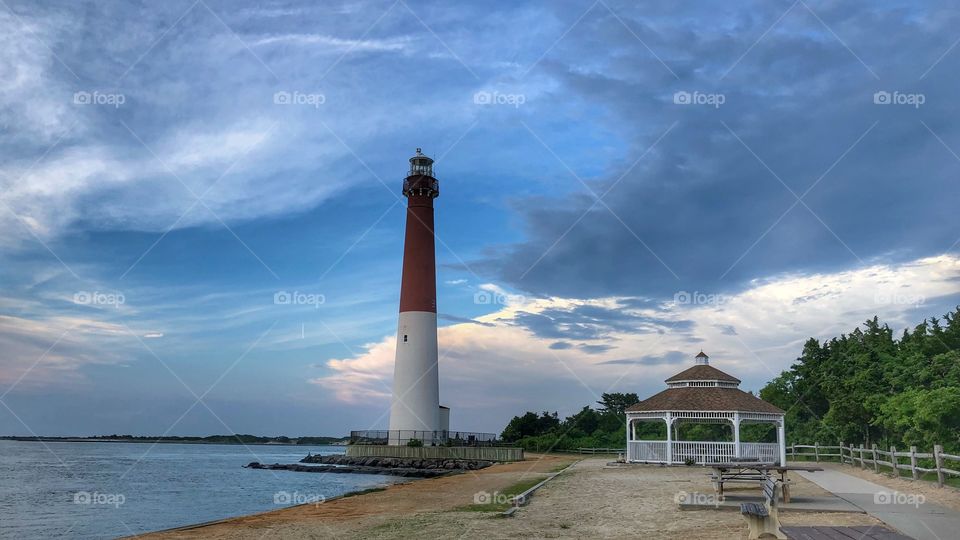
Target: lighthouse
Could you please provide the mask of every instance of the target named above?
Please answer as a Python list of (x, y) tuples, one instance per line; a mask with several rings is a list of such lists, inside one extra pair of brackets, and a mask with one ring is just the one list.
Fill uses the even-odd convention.
[(414, 156), (409, 159), (410, 169), (403, 183), (403, 194), (407, 199), (406, 223), (392, 399), (389, 427), (390, 431), (389, 444), (405, 444), (411, 439), (419, 439), (425, 446), (433, 443), (438, 431), (445, 431), (450, 428), (440, 422), (449, 422), (449, 409), (439, 407), (439, 397), (434, 210), (434, 201), (439, 195), (439, 182), (433, 175), (433, 159), (424, 155), (418, 147)]

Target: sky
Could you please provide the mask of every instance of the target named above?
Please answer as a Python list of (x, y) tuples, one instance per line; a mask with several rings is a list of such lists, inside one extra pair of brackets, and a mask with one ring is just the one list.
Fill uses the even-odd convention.
[(441, 403), (451, 407), (451, 429), (499, 433), (511, 417), (529, 410), (571, 414), (608, 392), (656, 393), (702, 349), (715, 366), (743, 380), (742, 389), (756, 391), (795, 361), (805, 340), (837, 337), (876, 315), (898, 331), (960, 305), (960, 125), (957, 121), (960, 62), (960, 14), (950, 2), (870, 1), (620, 2), (610, 0), (530, 3), (217, 1), (105, 2), (0, 1), (0, 403), (0, 435), (169, 434), (345, 435), (349, 430), (387, 427), (398, 307), (404, 219), (401, 183), (416, 147), (433, 157), (442, 192), (436, 206)]

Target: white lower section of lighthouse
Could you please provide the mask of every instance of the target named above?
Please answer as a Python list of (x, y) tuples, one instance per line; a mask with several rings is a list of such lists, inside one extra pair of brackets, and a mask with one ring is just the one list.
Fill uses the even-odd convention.
[(438, 369), (437, 314), (433, 312), (410, 311), (400, 313), (399, 318), (390, 422), (390, 444), (406, 444), (409, 439), (418, 438), (426, 445), (431, 445), (434, 430), (439, 430), (439, 386)]

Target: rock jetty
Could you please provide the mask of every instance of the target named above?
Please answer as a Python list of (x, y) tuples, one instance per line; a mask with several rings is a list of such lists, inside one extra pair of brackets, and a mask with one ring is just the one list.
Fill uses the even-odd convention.
[(466, 459), (440, 458), (406, 458), (384, 457), (353, 457), (340, 454), (334, 455), (310, 455), (302, 459), (300, 463), (313, 463), (329, 465), (369, 467), (392, 468), (428, 470), (479, 470), (493, 465), (493, 461)]
[(309, 455), (299, 462), (316, 465), (290, 464), (263, 464), (253, 461), (244, 467), (254, 469), (285, 470), (300, 472), (376, 474), (416, 478), (430, 478), (490, 467), (494, 462), (482, 460), (456, 459), (427, 459), (376, 457), (350, 457), (342, 455)]

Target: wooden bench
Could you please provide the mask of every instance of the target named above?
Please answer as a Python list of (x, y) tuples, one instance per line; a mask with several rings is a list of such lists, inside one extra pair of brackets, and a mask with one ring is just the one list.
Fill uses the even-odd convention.
[(753, 540), (767, 535), (771, 535), (778, 539), (786, 540), (788, 538), (780, 529), (780, 523), (778, 517), (778, 506), (777, 499), (778, 483), (773, 477), (767, 477), (761, 484), (764, 496), (764, 503), (747, 502), (740, 505), (740, 511), (749, 526), (749, 539)]

